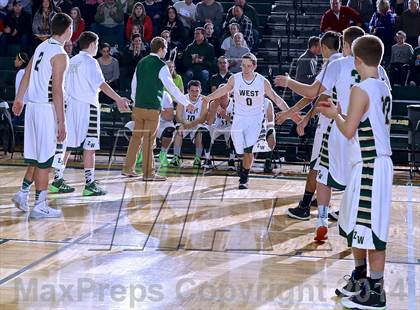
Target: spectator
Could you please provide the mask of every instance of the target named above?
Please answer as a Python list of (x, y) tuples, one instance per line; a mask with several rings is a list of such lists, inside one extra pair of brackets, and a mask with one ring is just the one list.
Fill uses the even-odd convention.
[(369, 30), (369, 23), (374, 12), (375, 12), (375, 8), (372, 2), (372, 0), (348, 0), (347, 6), (354, 9), (355, 10), (360, 14), (362, 21), (363, 25), (362, 25), (364, 30), (367, 31)]
[(196, 20), (198, 26), (204, 26), (205, 23), (211, 22), (213, 23), (216, 35), (217, 37), (221, 34), (223, 18), (224, 14), (223, 7), (218, 1), (212, 0), (204, 0), (197, 4), (196, 9)]
[(127, 68), (127, 76), (130, 80), (131, 79), (134, 73), (136, 67), (139, 61), (148, 54), (146, 49), (142, 41), (141, 35), (138, 32), (137, 34), (133, 34), (130, 46), (126, 54), (122, 59), (122, 65)]
[[(321, 53), (320, 37), (313, 36), (308, 39), (308, 47), (306, 51), (298, 58), (296, 65), (296, 71), (295, 80), (305, 84), (311, 84), (314, 82), (317, 72), (317, 64), (318, 60), (317, 56)], [(297, 102), (301, 97), (294, 93), (293, 94), (293, 99)]]
[(384, 55), (389, 56), (391, 51), (391, 47), (393, 43), (395, 31), (395, 15), (390, 9), (390, 4), (388, 0), (377, 0), (377, 12), (373, 14), (372, 18), (369, 25), (370, 33), (375, 35), (381, 39), (384, 44)]
[(36, 12), (32, 24), (32, 31), (35, 37), (35, 41), (36, 45), (37, 45), (47, 39), (51, 35), (50, 28), (51, 18), (57, 13), (53, 9), (52, 4), (50, 0), (42, 0), (41, 6), (39, 8)]
[(390, 78), (392, 85), (406, 85), (407, 76), (409, 69), (414, 53), (413, 49), (411, 45), (405, 42), (406, 38), (406, 34), (402, 31), (398, 31), (395, 37), (397, 43), (392, 46), (391, 58), (390, 63)]
[[(33, 1), (31, 0), (20, 0), (21, 6), (22, 6), (22, 10), (30, 16), (32, 17), (33, 13), (32, 14), (33, 6)], [(9, 5), (12, 4), (13, 6), (14, 1), (11, 1), (9, 0)]]
[(166, 60), (170, 60), (174, 61), (177, 55), (177, 49), (176, 45), (172, 43), (171, 37), (171, 33), (169, 30), (165, 30), (161, 32), (161, 37), (164, 38), (167, 43), (167, 54), (166, 54), (164, 59)]
[(320, 28), (321, 32), (332, 31), (341, 32), (350, 26), (352, 22), (358, 25), (358, 26), (362, 26), (362, 20), (360, 14), (356, 11), (350, 7), (344, 6), (341, 5), (341, 0), (330, 0), (330, 9), (325, 12), (321, 18)]
[(224, 54), (221, 49), (221, 45), (219, 40), (214, 34), (214, 26), (211, 22), (204, 24), (205, 33), (205, 37), (208, 43), (212, 44), (214, 48), (215, 52), (215, 56), (218, 57)]
[(73, 49), (73, 44), (71, 40), (70, 41), (66, 41), (64, 44), (64, 49), (66, 52), (69, 58), (72, 58), (74, 56)]
[(239, 32), (234, 35), (234, 38), (235, 46), (231, 47), (230, 48), (226, 53), (225, 56), (229, 61), (229, 67), (231, 72), (233, 73), (237, 73), (241, 71), (241, 59), (243, 55), (249, 52), (250, 52), (249, 48), (244, 46), (244, 41), (242, 33)]
[[(102, 56), (98, 58), (98, 62), (100, 66), (106, 82), (115, 90), (119, 89), (118, 88), (118, 81), (120, 76), (119, 65), (118, 60), (110, 55), (110, 46), (108, 43), (104, 43), (101, 48), (101, 54)], [(103, 96), (102, 101), (103, 103), (107, 100), (103, 100), (108, 96)], [(109, 98), (108, 101), (109, 103)]]
[(157, 36), (158, 33), (160, 33), (160, 24), (161, 26), (163, 12), (162, 3), (154, 0), (145, 0), (143, 3), (147, 15), (151, 18), (153, 26), (153, 36)]
[(29, 51), (31, 31), (31, 18), (22, 8), (20, 0), (13, 0), (13, 9), (8, 15), (5, 21), (3, 34), (0, 38), (0, 42), (3, 50), (5, 48), (10, 44), (19, 44), (22, 51)]
[(186, 0), (182, 1), (179, 1), (173, 4), (178, 13), (180, 19), (184, 26), (185, 27), (186, 27), (190, 32), (195, 22), (196, 9), (196, 5), (191, 1), (193, 0)]
[(205, 30), (201, 27), (197, 27), (194, 32), (194, 41), (188, 45), (183, 54), (183, 59), (184, 65), (187, 69), (184, 76), (184, 88), (191, 80), (196, 79), (200, 81), (202, 86), (202, 90), (204, 94), (207, 94), (209, 90), (208, 84), (210, 75), (210, 72), (214, 62), (215, 56), (214, 49), (212, 45), (208, 43), (205, 39)]
[(418, 45), (414, 50), (414, 52), (412, 62), (411, 77), (412, 83), (409, 83), (414, 86), (416, 86), (414, 85), (420, 86), (420, 35), (418, 38)]
[(16, 73), (15, 86), (15, 95), (17, 95), (18, 90), (19, 86), (24, 74), (26, 66), (28, 65), (30, 59), (29, 58), (28, 54), (27, 54), (23, 52), (22, 53), (18, 53), (15, 58), (14, 64), (15, 68), (19, 71)]
[(235, 5), (233, 9), (233, 13), (234, 17), (231, 19), (230, 23), (235, 23), (239, 24), (240, 28), (240, 31), (243, 35), (248, 47), (252, 50), (254, 49), (254, 48), (253, 26), (251, 21), (248, 17), (244, 15), (242, 7), (239, 5)]
[(213, 92), (222, 84), (226, 84), (228, 80), (232, 74), (228, 69), (229, 69), (229, 64), (228, 59), (224, 56), (220, 56), (218, 59), (218, 64), (217, 62), (219, 72), (216, 74), (212, 75), (210, 82), (211, 92)]
[(405, 4), (406, 0), (390, 0), (391, 9), (394, 11), (397, 16), (400, 16), (404, 10), (405, 8)]
[[(259, 39), (260, 35), (258, 30), (259, 26), (259, 21), (258, 14), (256, 10), (253, 6), (249, 5), (246, 0), (235, 0), (235, 5), (239, 5), (242, 7), (244, 15), (248, 17), (251, 20), (252, 24), (253, 37), (255, 44), (254, 49), (256, 49)], [(228, 11), (224, 27), (227, 31), (227, 27), (229, 26), (229, 21), (234, 17), (233, 13), (234, 7), (233, 5)]]
[(81, 34), (85, 29), (85, 23), (81, 15), (80, 9), (77, 7), (73, 7), (70, 12), (70, 15), (73, 20), (73, 34), (71, 38), (71, 42), (76, 45), (76, 42), (80, 36)]
[(178, 17), (178, 14), (176, 10), (173, 6), (169, 6), (166, 11), (163, 21), (161, 29), (170, 31), (171, 38), (171, 42), (179, 48), (183, 49), (184, 45), (187, 40), (187, 35), (184, 27), (182, 23)]
[[(73, 1), (71, 0), (61, 0), (63, 1), (58, 1), (56, 4), (58, 8), (57, 11), (70, 15), (70, 13), (73, 7), (75, 7), (75, 5), (73, 5)], [(76, 2), (75, 0), (74, 2)]]
[(91, 24), (95, 22), (95, 17), (98, 7), (103, 1), (104, 0), (85, 0), (82, 8), (84, 20), (85, 20), (86, 27), (87, 29), (91, 29)]
[[(221, 49), (225, 52), (232, 46), (234, 46), (234, 40), (233, 38), (235, 33), (240, 32), (240, 28), (239, 24), (235, 23), (230, 23), (229, 26), (230, 36), (225, 38), (222, 43), (221, 45)], [(246, 41), (244, 41), (245, 46), (248, 47)]]
[(98, 6), (97, 11), (95, 15), (95, 23), (92, 24), (92, 28), (93, 32), (97, 33), (99, 37), (106, 35), (106, 36), (110, 36), (115, 37), (120, 47), (124, 47), (124, 17), (123, 8), (119, 0), (107, 0)]
[(153, 25), (152, 21), (150, 17), (146, 15), (145, 9), (142, 3), (138, 2), (133, 5), (131, 16), (128, 18), (126, 27), (125, 32), (126, 39), (129, 40), (132, 36), (132, 30), (134, 25), (136, 25), (140, 28), (139, 32), (145, 42), (150, 43), (153, 37)]
[(407, 35), (407, 42), (413, 46), (415, 46), (417, 42), (417, 38), (420, 34), (420, 19), (419, 0), (409, 0), (408, 5), (409, 3), (409, 9), (408, 9), (402, 13), (398, 20), (398, 29), (404, 31)]
[[(182, 93), (184, 93), (184, 87), (182, 78), (176, 71), (175, 64), (173, 61), (169, 60), (165, 62), (168, 65), (169, 71), (175, 84)], [(174, 97), (170, 96), (174, 99)], [(167, 92), (166, 88), (165, 89)]]

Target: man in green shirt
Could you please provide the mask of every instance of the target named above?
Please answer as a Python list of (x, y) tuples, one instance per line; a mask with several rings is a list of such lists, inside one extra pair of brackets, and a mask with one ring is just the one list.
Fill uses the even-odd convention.
[(163, 60), (167, 50), (167, 42), (161, 37), (155, 37), (151, 42), (151, 53), (139, 61), (134, 74), (132, 82), (132, 98), (135, 103), (132, 116), (134, 123), (134, 129), (130, 141), (122, 174), (129, 177), (137, 177), (138, 175), (134, 170), (138, 152), (143, 141), (142, 155), (143, 159), (142, 163), (143, 177), (143, 181), (165, 181), (166, 178), (155, 174), (153, 168), (154, 163), (153, 156), (153, 147), (160, 118), (162, 94), (164, 86), (178, 103), (187, 106), (190, 104), (187, 99), (176, 86), (173, 81), (167, 65)]

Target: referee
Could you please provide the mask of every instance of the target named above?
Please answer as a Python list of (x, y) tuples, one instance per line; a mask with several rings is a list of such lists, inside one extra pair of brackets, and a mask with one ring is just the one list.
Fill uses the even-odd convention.
[(165, 181), (166, 177), (160, 176), (154, 172), (153, 148), (160, 119), (161, 103), (164, 86), (177, 102), (185, 106), (190, 105), (190, 103), (173, 82), (169, 69), (163, 59), (167, 51), (167, 42), (161, 37), (155, 37), (151, 42), (151, 53), (138, 62), (132, 81), (132, 98), (135, 102), (135, 106), (132, 113), (132, 118), (134, 122), (134, 128), (127, 152), (124, 166), (122, 174), (128, 177), (139, 177), (135, 170), (135, 162), (143, 139), (142, 157), (143, 181)]

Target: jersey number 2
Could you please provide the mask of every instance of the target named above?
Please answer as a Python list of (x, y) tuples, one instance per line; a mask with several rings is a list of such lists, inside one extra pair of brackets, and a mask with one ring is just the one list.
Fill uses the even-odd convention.
[(41, 62), (44, 54), (44, 52), (42, 52), (40, 53), (35, 65), (34, 70), (37, 71), (38, 71), (40, 62)]

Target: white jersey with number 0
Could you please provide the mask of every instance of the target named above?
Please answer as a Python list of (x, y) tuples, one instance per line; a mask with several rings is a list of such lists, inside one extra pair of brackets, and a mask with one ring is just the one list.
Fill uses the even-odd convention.
[(37, 47), (33, 56), (31, 72), (27, 93), (29, 102), (40, 103), (47, 103), (52, 102), (52, 70), (51, 59), (55, 56), (61, 54), (67, 55), (61, 43), (53, 38), (49, 38)]
[(264, 114), (264, 109), (265, 89), (264, 85), (265, 81), (264, 77), (258, 73), (254, 73), (254, 78), (250, 81), (245, 81), (241, 72), (232, 75), (234, 76), (234, 84), (233, 93), (235, 105), (234, 106), (234, 116), (249, 116), (258, 115), (260, 116)]

